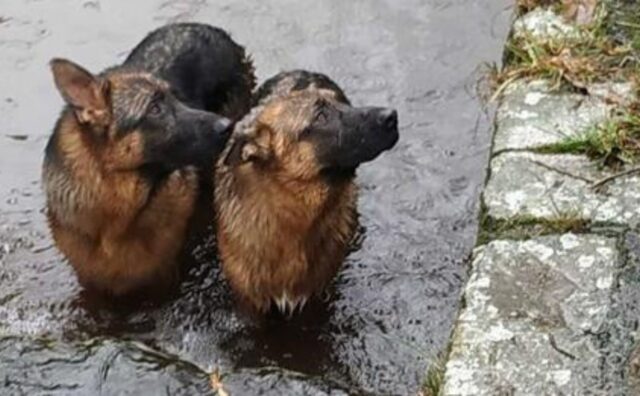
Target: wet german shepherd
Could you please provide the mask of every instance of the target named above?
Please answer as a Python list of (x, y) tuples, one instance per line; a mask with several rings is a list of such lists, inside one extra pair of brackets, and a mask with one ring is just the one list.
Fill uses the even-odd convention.
[(198, 168), (219, 155), (228, 138), (232, 118), (240, 117), (249, 107), (254, 78), (252, 66), (243, 49), (221, 30), (206, 25), (178, 24), (164, 27), (152, 33), (135, 48), (124, 64), (95, 75), (69, 60), (55, 59), (50, 62), (56, 86), (66, 103), (46, 148), (43, 169), (43, 183), (46, 196), (48, 220), (56, 245), (74, 267), (80, 282), (85, 288), (115, 296), (146, 290), (165, 292), (176, 281), (178, 270), (176, 258), (183, 244), (199, 190)]
[(325, 75), (303, 71), (284, 72), (270, 79), (257, 91), (253, 110), (236, 125), (225, 150), (218, 161), (216, 172), (215, 208), (217, 217), (217, 236), (224, 274), (243, 303), (260, 312), (267, 312), (274, 303), (280, 311), (291, 313), (324, 288), (339, 270), (357, 226), (355, 172), (360, 164), (375, 159), (380, 153), (393, 147), (398, 139), (398, 118), (395, 110), (375, 107), (353, 108), (340, 88)]

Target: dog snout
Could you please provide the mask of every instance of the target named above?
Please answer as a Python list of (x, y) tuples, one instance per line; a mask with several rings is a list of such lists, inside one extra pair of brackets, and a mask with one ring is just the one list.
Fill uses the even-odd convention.
[(382, 133), (379, 136), (380, 141), (384, 143), (384, 149), (388, 149), (394, 146), (399, 139), (398, 122), (398, 115), (396, 109), (386, 108), (379, 108), (376, 112), (376, 122), (378, 126), (378, 130)]
[(219, 117), (219, 118), (215, 120), (213, 128), (214, 128), (214, 132), (217, 134), (225, 134), (229, 133), (231, 128), (232, 122), (230, 119), (223, 117)]
[(377, 118), (378, 122), (384, 129), (388, 131), (392, 131), (397, 130), (398, 124), (398, 115), (396, 110), (387, 108), (382, 108), (378, 113)]

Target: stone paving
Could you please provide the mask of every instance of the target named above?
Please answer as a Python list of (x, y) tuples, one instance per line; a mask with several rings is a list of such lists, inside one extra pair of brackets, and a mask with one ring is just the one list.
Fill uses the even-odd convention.
[[(591, 226), (579, 234), (524, 235), (518, 240), (494, 240), (475, 249), (472, 257), (470, 278), (463, 295), (462, 307), (452, 338), (450, 354), (446, 366), (441, 395), (640, 395), (640, 348), (636, 332), (640, 316), (640, 240), (635, 231), (640, 221), (640, 176), (634, 175), (616, 179), (600, 188), (594, 188), (593, 183), (612, 174), (582, 155), (538, 154), (535, 149), (583, 133), (608, 116), (612, 107), (598, 94), (604, 91), (628, 98), (632, 89), (629, 84), (600, 85), (589, 89), (589, 95), (553, 91), (545, 81), (516, 82), (502, 94), (497, 116), (495, 139), (489, 177), (483, 196), (486, 217), (506, 224), (524, 219), (546, 221), (571, 218), (584, 220)], [(533, 34), (575, 34), (574, 30), (547, 11), (535, 11), (515, 23), (515, 34), (522, 34), (523, 29), (534, 29)]]
[(640, 176), (636, 175), (615, 179), (600, 189), (592, 188), (593, 182), (609, 176), (611, 172), (603, 170), (585, 156), (573, 155), (545, 155), (525, 152), (499, 154), (490, 161), (492, 173), (484, 193), (484, 201), (487, 207), (487, 214), (496, 219), (510, 219), (520, 216), (529, 216), (552, 219), (573, 216), (594, 222), (599, 222), (633, 226), (637, 225), (640, 220)]
[[(497, 153), (506, 150), (514, 150), (540, 146), (556, 143), (568, 137), (576, 136), (585, 132), (591, 126), (605, 119), (611, 107), (598, 97), (588, 96), (577, 94), (552, 92), (550, 85), (547, 81), (537, 80), (528, 83), (516, 82), (507, 89), (502, 98), (502, 105), (498, 110), (496, 116), (496, 129), (493, 151)], [(618, 86), (618, 91), (623, 95), (628, 94), (625, 86)]]

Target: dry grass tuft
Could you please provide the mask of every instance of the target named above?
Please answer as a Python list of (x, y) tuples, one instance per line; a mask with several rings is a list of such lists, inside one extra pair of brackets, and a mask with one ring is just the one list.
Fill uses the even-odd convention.
[(517, 15), (522, 15), (527, 13), (538, 7), (558, 6), (562, 3), (558, 0), (516, 0), (516, 11)]
[(494, 88), (494, 97), (498, 96), (509, 84), (516, 80), (538, 78), (550, 80), (554, 88), (565, 86), (575, 89), (582, 90), (594, 82), (614, 80), (625, 80), (630, 78), (630, 72), (637, 67), (638, 61), (630, 44), (618, 42), (607, 33), (608, 21), (606, 9), (601, 5), (598, 9), (592, 23), (576, 28), (579, 32), (575, 36), (558, 38), (538, 38), (531, 35), (512, 37), (507, 44), (504, 59), (505, 65), (501, 71), (494, 65), (491, 69), (489, 78)]

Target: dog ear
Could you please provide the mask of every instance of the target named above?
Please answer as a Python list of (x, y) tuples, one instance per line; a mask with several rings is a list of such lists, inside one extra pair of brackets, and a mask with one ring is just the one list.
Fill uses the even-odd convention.
[(50, 61), (50, 65), (56, 86), (63, 98), (73, 109), (79, 122), (83, 123), (98, 124), (106, 124), (106, 119), (108, 115), (108, 94), (109, 86), (108, 81), (95, 76), (80, 66), (68, 60), (56, 58)]
[(270, 156), (270, 138), (271, 134), (269, 129), (265, 127), (259, 127), (254, 133), (244, 134), (232, 139), (230, 148), (223, 159), (224, 165), (233, 167), (248, 162), (262, 162), (267, 160)]

